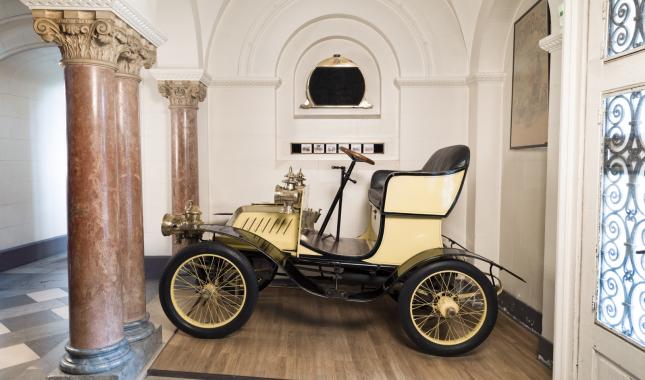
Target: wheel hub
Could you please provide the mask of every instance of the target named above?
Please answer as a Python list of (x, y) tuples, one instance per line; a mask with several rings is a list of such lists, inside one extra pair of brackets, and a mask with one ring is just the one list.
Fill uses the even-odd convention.
[(217, 285), (216, 287), (213, 283), (209, 283), (205, 285), (204, 286), (202, 290), (202, 296), (206, 298), (210, 298), (216, 296), (218, 293)]
[(447, 296), (443, 295), (445, 296), (441, 296), (437, 302), (437, 308), (441, 315), (445, 318), (451, 318), (457, 315), (459, 311), (459, 306), (452, 297)]

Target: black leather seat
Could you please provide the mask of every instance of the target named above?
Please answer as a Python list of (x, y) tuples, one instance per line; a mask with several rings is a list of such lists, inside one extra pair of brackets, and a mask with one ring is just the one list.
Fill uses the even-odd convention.
[(420, 170), (412, 171), (379, 170), (373, 173), (368, 194), (369, 201), (376, 207), (381, 209), (381, 203), (386, 180), (391, 173), (428, 173), (436, 175), (446, 174), (467, 168), (469, 164), (470, 152), (469, 148), (464, 145), (455, 145), (440, 149), (434, 153)]

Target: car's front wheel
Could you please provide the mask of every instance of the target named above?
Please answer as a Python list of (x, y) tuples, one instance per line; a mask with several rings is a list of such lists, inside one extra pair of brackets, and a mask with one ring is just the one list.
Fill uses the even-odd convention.
[(246, 258), (234, 249), (217, 242), (205, 242), (186, 247), (177, 253), (167, 265), (160, 281), (159, 290), (160, 302), (165, 313), (175, 326), (194, 337), (203, 338), (221, 338), (241, 328), (251, 316), (258, 298), (258, 286), (254, 270)]
[(498, 313), (496, 294), (493, 286), (483, 273), (469, 263), (456, 260), (445, 260), (436, 262), (421, 268), (407, 279), (403, 285), (398, 299), (400, 316), (403, 329), (412, 341), (423, 351), (430, 354), (442, 356), (458, 355), (472, 350), (485, 340), (494, 327)]

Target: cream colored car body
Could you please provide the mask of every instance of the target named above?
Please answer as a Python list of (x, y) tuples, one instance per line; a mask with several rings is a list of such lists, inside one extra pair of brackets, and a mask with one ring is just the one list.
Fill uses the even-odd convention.
[[(441, 225), (443, 216), (448, 213), (457, 198), (464, 178), (465, 169), (451, 174), (432, 176), (392, 176), (387, 185), (388, 190), (384, 202), (385, 217), (374, 205), (370, 205), (369, 223), (364, 233), (357, 238), (365, 240), (371, 249), (378, 243), (377, 251), (363, 262), (385, 265), (400, 265), (422, 251), (442, 247)], [(307, 206), (305, 194), (301, 206), (288, 213), (284, 213), (282, 204), (254, 204), (238, 208), (227, 224), (252, 233), (270, 242), (281, 250), (295, 255), (322, 256), (300, 243), (303, 228), (302, 215)], [(378, 233), (383, 233), (379, 244)]]

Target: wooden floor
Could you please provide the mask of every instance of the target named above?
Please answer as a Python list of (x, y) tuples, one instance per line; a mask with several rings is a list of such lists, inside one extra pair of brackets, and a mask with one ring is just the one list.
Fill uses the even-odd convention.
[(268, 288), (262, 292), (253, 316), (242, 329), (226, 338), (217, 340), (200, 340), (178, 332), (172, 337), (150, 369), (149, 375), (172, 377), (209, 378), (198, 374), (231, 375), (266, 378), (291, 379), (501, 379), (549, 379), (552, 373), (536, 359), (537, 338), (504, 315), (500, 313), (495, 330), (484, 344), (466, 356), (451, 358), (434, 357), (417, 352), (399, 326), (395, 302), (386, 296), (370, 303), (354, 303), (324, 299), (308, 295), (296, 288)]

